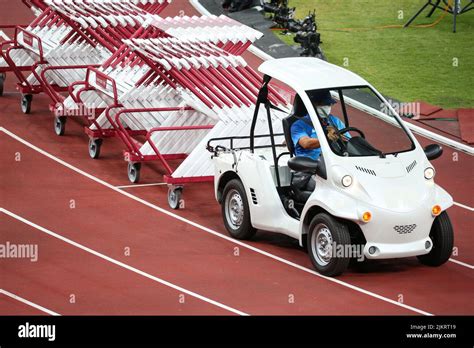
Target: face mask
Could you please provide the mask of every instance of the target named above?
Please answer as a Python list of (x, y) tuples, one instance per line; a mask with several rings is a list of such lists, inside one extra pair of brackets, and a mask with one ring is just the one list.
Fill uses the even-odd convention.
[(329, 105), (325, 105), (327, 106), (323, 106), (317, 107), (317, 110), (320, 116), (320, 117), (325, 118), (329, 117), (331, 110), (331, 106)]

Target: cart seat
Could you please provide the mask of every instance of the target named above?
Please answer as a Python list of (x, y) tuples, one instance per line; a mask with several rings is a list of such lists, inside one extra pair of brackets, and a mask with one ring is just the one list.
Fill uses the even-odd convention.
[(282, 120), (282, 125), (286, 144), (291, 156), (294, 156), (295, 152), (293, 141), (291, 135), (291, 127), (294, 122), (308, 114), (307, 110), (299, 95), (296, 95), (294, 100), (293, 109), (290, 115)]
[[(307, 110), (300, 97), (296, 95), (294, 100), (293, 109), (290, 115), (282, 120), (283, 131), (287, 147), (292, 158), (295, 154), (295, 149), (291, 135), (291, 127), (294, 122), (308, 114)], [(309, 198), (315, 188), (315, 182), (309, 177), (312, 176), (305, 173), (293, 172), (291, 180), (291, 186), (294, 196), (296, 202), (304, 204)]]

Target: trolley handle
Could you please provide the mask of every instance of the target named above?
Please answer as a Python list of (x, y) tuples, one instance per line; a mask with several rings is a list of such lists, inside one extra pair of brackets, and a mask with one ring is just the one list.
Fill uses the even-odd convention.
[(23, 44), (35, 51), (35, 48), (34, 43), (36, 39), (37, 45), (37, 49), (39, 53), (40, 58), (40, 62), (44, 62), (44, 53), (41, 39), (36, 35), (28, 31), (24, 28), (20, 26), (16, 26), (15, 29), (15, 36), (14, 42), (17, 47), (19, 45), (18, 38), (19, 34), (23, 32)]
[(27, 24), (23, 25), (6, 25), (0, 24), (0, 29), (16, 29), (18, 27), (25, 28), (29, 26)]
[[(46, 73), (50, 71), (61, 70), (69, 70), (86, 69), (90, 67), (98, 67), (98, 65), (72, 65), (68, 66), (49, 66), (43, 69), (39, 77), (35, 69), (33, 69), (33, 73), (39, 82), (40, 81), (42, 83), (46, 91), (49, 91), (49, 95), (52, 99), (58, 103), (61, 102), (61, 98), (60, 94), (55, 91), (51, 84), (46, 77)], [(76, 100), (73, 96), (73, 87), (85, 83), (81, 81), (72, 84), (68, 89), (69, 93), (76, 102)]]
[(22, 0), (23, 4), (29, 8), (35, 7), (41, 10), (43, 12), (46, 7), (47, 9), (47, 5), (42, 1), (34, 0)]
[[(87, 87), (94, 87), (98, 86), (100, 88), (104, 91), (108, 91), (108, 83), (111, 83), (114, 102), (114, 105), (118, 105), (118, 92), (115, 79), (107, 75), (94, 67), (88, 67), (86, 75), (86, 80)], [(95, 86), (92, 86), (90, 79), (91, 72), (95, 73)]]

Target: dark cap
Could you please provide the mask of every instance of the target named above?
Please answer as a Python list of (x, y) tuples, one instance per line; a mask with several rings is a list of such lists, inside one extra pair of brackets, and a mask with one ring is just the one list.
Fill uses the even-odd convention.
[(336, 103), (336, 101), (331, 95), (329, 91), (330, 90), (314, 90), (307, 93), (311, 101), (314, 102), (322, 103), (325, 105), (331, 105)]

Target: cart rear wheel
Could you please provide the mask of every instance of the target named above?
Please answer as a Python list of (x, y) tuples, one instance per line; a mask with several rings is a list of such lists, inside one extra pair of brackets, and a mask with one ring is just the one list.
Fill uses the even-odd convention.
[(451, 255), (454, 243), (454, 237), (453, 228), (448, 214), (444, 210), (434, 221), (430, 233), (430, 237), (432, 241), (433, 245), (431, 250), (428, 254), (420, 255), (417, 257), (422, 264), (435, 267), (443, 264), (448, 261)]
[(183, 187), (175, 187), (173, 186), (169, 188), (168, 193), (168, 202), (169, 206), (173, 209), (179, 209), (180, 207), (181, 199), (182, 195)]
[(338, 255), (334, 249), (334, 245), (340, 246), (344, 251), (348, 249), (344, 246), (352, 244), (347, 226), (326, 213), (320, 213), (314, 217), (310, 224), (307, 243), (308, 253), (313, 264), (318, 272), (326, 276), (336, 276), (342, 274), (348, 266), (350, 261), (350, 255)]
[(3, 96), (4, 88), (4, 82), (6, 78), (6, 74), (4, 73), (0, 73), (0, 96)]
[(56, 135), (61, 136), (62, 136), (65, 134), (66, 124), (66, 117), (62, 116), (58, 117), (55, 117), (54, 124), (54, 128)]
[(228, 182), (225, 187), (223, 193), (223, 200), (221, 206), (224, 223), (227, 230), (232, 237), (238, 239), (244, 239), (244, 240), (252, 238), (256, 234), (256, 229), (252, 226), (248, 202), (244, 187), (240, 180), (234, 179)]
[(97, 159), (100, 157), (100, 153), (102, 142), (103, 144), (103, 139), (99, 138), (97, 139), (91, 138), (90, 137), (88, 146), (89, 152), (89, 154), (92, 159)]
[(21, 109), (24, 114), (29, 114), (31, 111), (31, 105), (33, 97), (33, 95), (29, 94), (24, 94), (26, 95), (22, 95), (21, 102)]
[(140, 178), (141, 163), (138, 162), (136, 163), (129, 162), (128, 165), (128, 177), (131, 183), (138, 183)]

